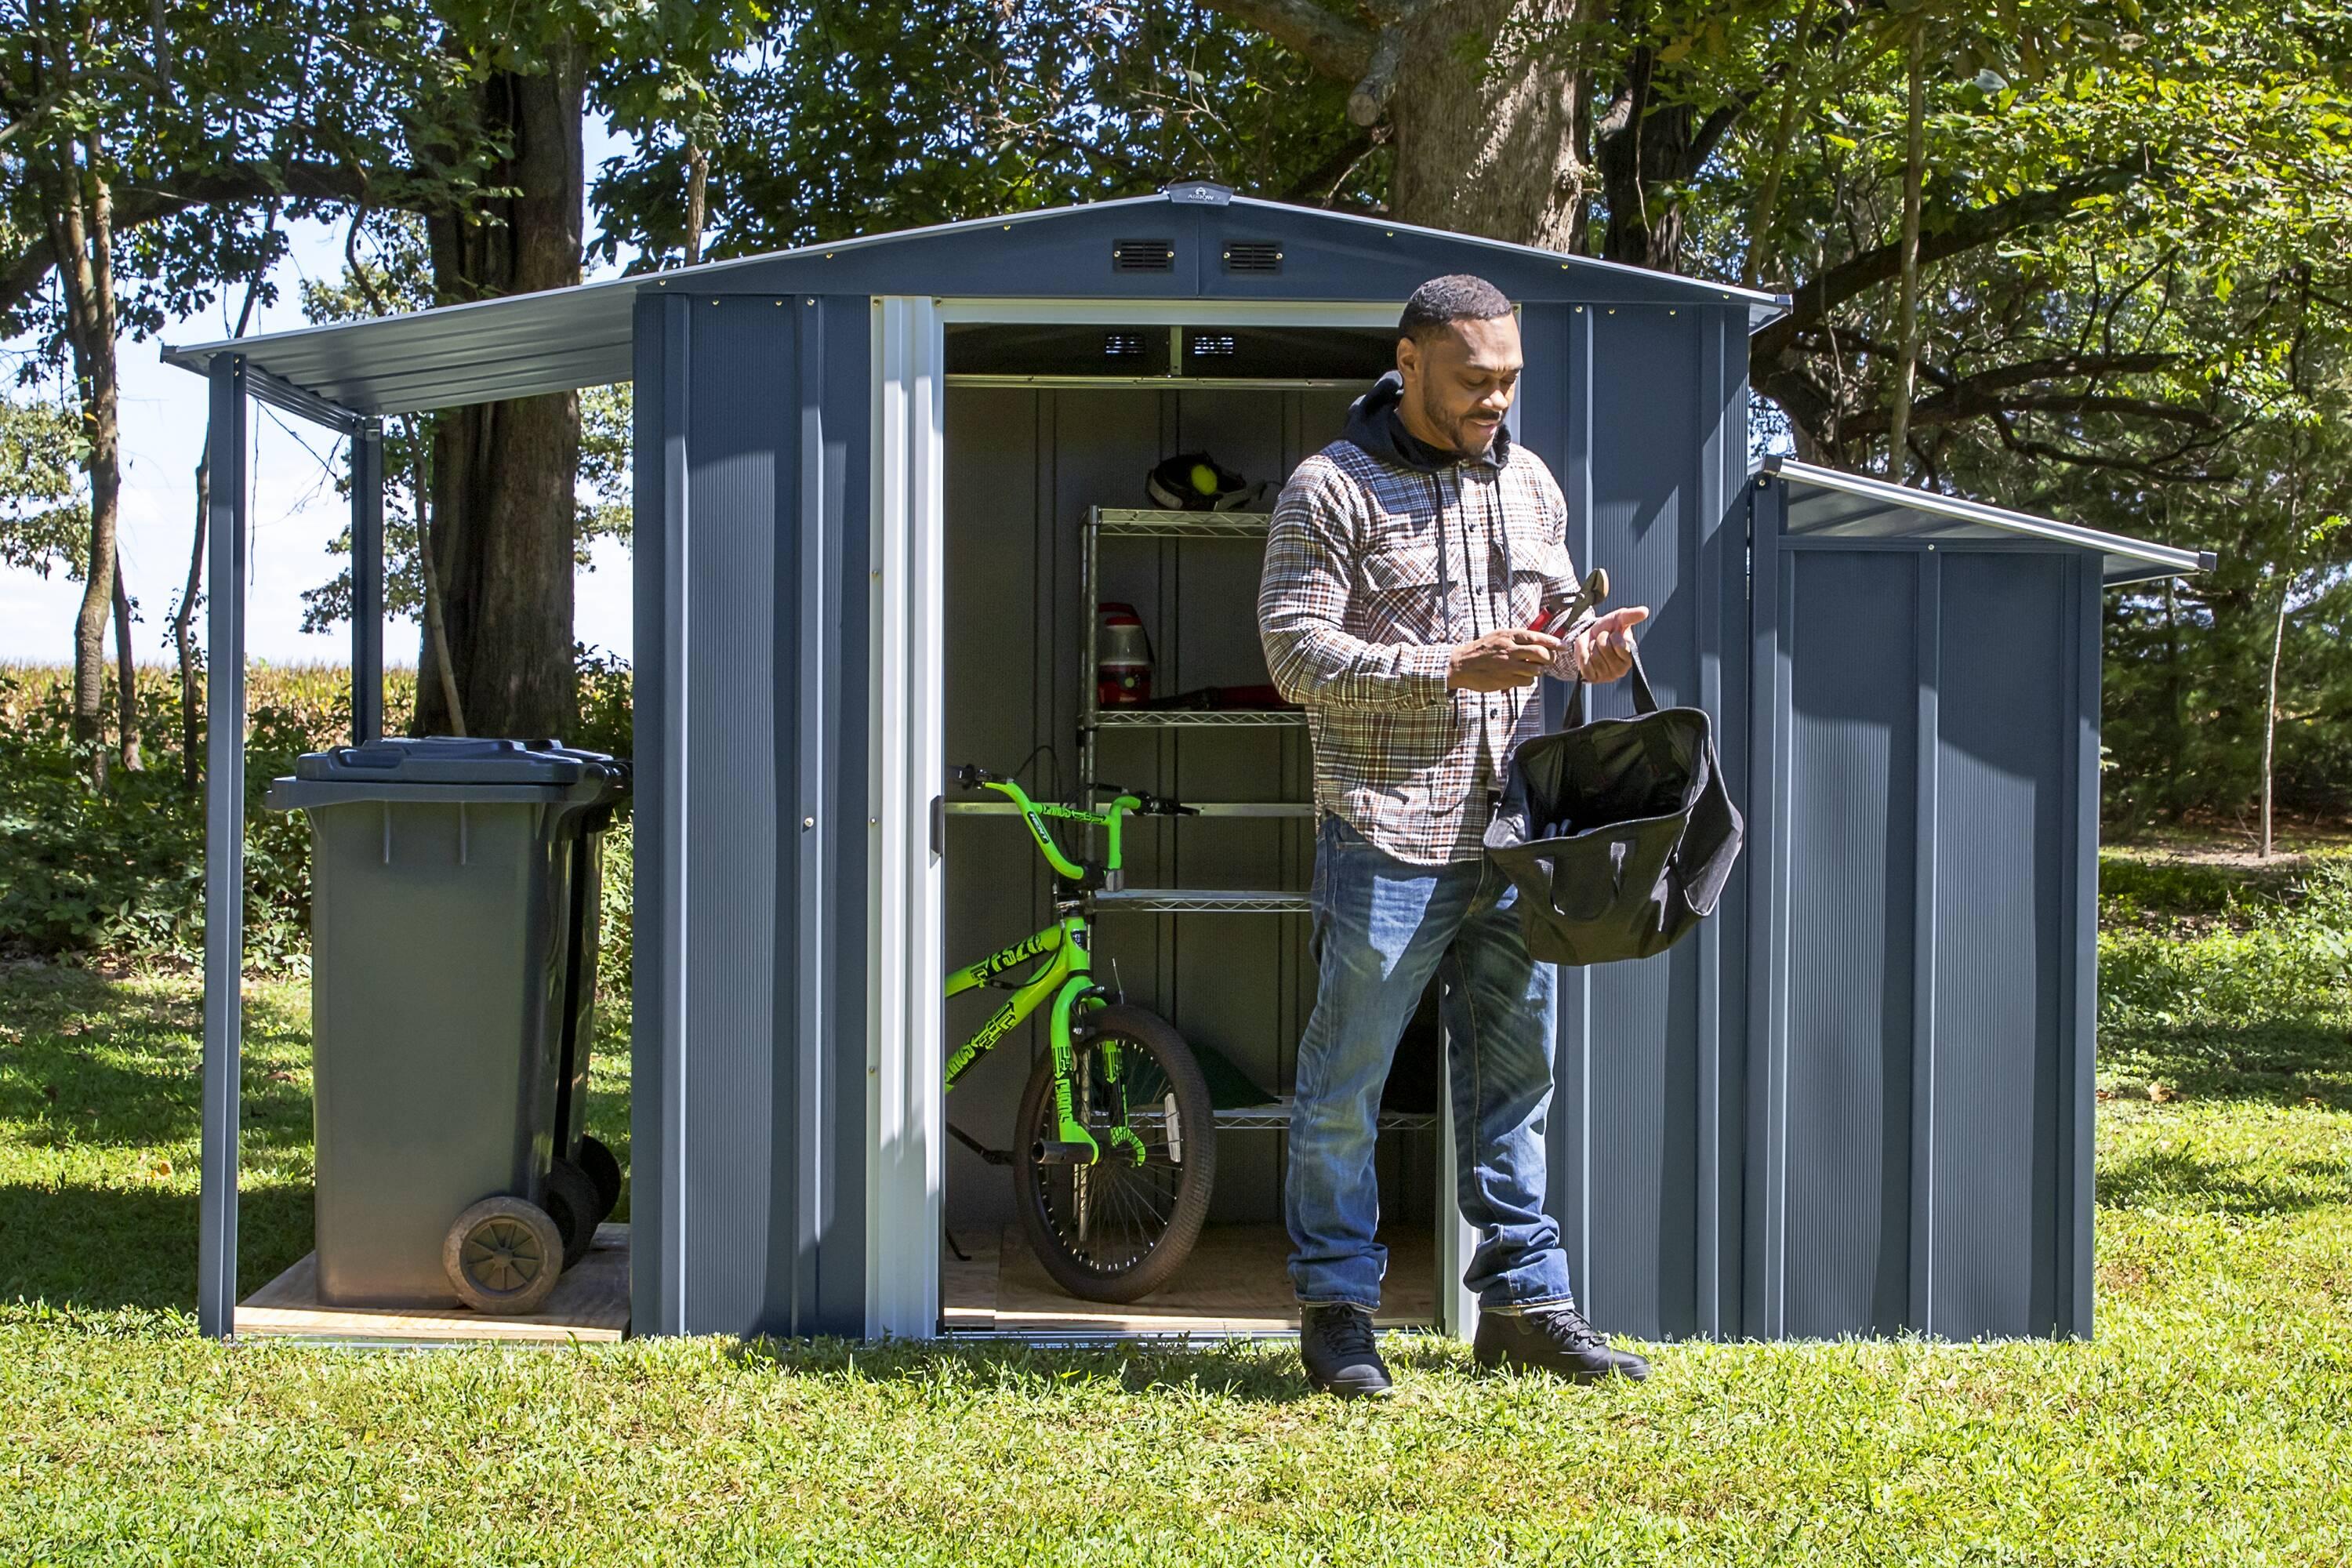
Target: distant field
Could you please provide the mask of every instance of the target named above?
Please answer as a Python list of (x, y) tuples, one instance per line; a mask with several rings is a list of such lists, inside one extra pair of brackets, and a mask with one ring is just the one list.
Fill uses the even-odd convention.
[[(277, 708), (297, 715), (323, 715), (337, 710), (348, 711), (351, 675), (348, 666), (325, 663), (274, 664), (257, 661), (247, 667), (248, 709)], [(0, 661), (0, 726), (13, 725), (47, 700), (69, 691), (72, 672), (69, 665)], [(384, 671), (387, 729), (404, 729), (414, 709), (416, 672), (413, 666), (389, 666)], [(168, 708), (175, 725), (179, 695), (177, 666), (151, 664), (139, 666), (138, 682), (143, 706)], [(112, 669), (109, 668), (109, 689), (112, 689)]]

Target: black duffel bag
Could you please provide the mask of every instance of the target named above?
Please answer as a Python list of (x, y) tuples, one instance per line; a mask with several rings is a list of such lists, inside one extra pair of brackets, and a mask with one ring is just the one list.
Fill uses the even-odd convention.
[(1636, 653), (1631, 671), (1636, 717), (1585, 721), (1582, 682), (1573, 689), (1566, 729), (1525, 742), (1512, 761), (1498, 810), (1485, 837), (1487, 852), (1516, 885), (1528, 950), (1538, 961), (1580, 965), (1647, 957), (1669, 948), (1715, 910), (1740, 847), (1744, 827), (1722, 779), (1708, 715), (1691, 706), (1659, 709)]

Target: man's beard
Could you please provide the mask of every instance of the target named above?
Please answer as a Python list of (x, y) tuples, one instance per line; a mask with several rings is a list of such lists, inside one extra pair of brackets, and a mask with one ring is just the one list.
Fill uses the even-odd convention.
[(1501, 427), (1498, 423), (1490, 426), (1478, 426), (1466, 415), (1454, 421), (1446, 432), (1449, 443), (1457, 455), (1473, 458), (1482, 457), (1491, 450), (1496, 437)]
[(1495, 437), (1501, 428), (1499, 422), (1483, 435), (1466, 414), (1448, 424), (1441, 420), (1424, 400), (1420, 409), (1423, 424), (1440, 432), (1448, 449), (1459, 458), (1475, 458), (1482, 457), (1491, 450)]

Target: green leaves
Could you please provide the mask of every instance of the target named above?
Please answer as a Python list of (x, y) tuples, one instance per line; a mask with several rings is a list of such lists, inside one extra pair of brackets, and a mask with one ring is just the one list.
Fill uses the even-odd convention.
[(88, 552), (89, 511), (79, 471), (89, 448), (80, 419), (67, 410), (47, 401), (24, 401), (0, 395), (0, 566), (31, 571), (46, 578), (58, 566), (76, 580)]

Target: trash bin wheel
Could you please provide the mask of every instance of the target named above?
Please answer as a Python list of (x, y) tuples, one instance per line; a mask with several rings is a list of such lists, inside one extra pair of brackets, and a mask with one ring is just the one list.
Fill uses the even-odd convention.
[(562, 1239), (562, 1262), (566, 1268), (576, 1267), (591, 1251), (602, 1210), (594, 1183), (581, 1167), (559, 1156), (551, 1162), (541, 1201)]
[(520, 1198), (499, 1194), (478, 1201), (459, 1215), (446, 1235), (443, 1251), (444, 1268), (457, 1294), (471, 1308), (488, 1314), (515, 1315), (534, 1312), (550, 1296), (562, 1269), (563, 1237), (547, 1211)]
[(623, 1173), (617, 1158), (610, 1148), (593, 1135), (584, 1134), (581, 1138), (576, 1163), (587, 1174), (594, 1186), (598, 1201), (600, 1219), (609, 1217), (616, 1205), (623, 1186)]

